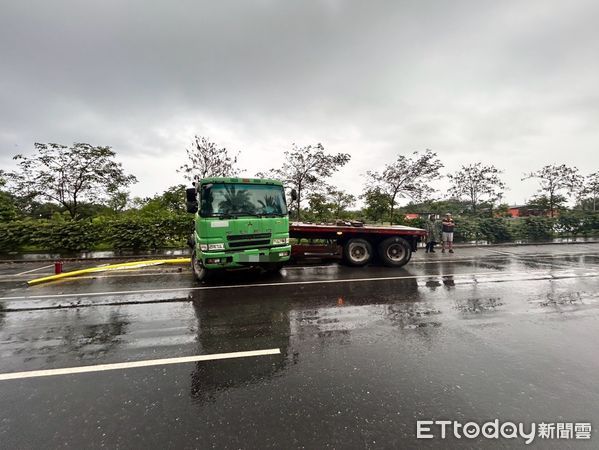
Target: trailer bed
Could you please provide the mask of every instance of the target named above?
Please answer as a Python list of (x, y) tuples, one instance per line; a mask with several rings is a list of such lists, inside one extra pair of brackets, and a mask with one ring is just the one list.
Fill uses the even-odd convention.
[[(344, 259), (349, 265), (362, 266), (378, 258), (386, 265), (399, 267), (408, 262), (412, 253), (417, 250), (418, 243), (426, 236), (426, 230), (405, 226), (356, 226), (345, 224), (313, 224), (296, 222), (289, 225), (289, 237), (297, 241), (292, 245), (292, 258), (296, 260), (307, 259)], [(391, 245), (395, 249), (405, 253), (403, 257), (394, 259), (390, 252)]]

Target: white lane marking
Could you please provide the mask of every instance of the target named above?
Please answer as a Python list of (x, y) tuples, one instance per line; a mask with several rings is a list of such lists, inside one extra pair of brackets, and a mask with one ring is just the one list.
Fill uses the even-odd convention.
[(215, 354), (201, 355), (194, 356), (148, 360), (129, 362), (76, 367), (57, 369), (39, 370), (9, 373), (0, 374), (0, 381), (38, 377), (75, 374), (134, 368), (177, 364), (194, 362), (238, 358), (280, 354), (280, 348)]
[(49, 265), (33, 269), (16, 274), (12, 275), (14, 276), (18, 276), (27, 274), (38, 271), (39, 270), (46, 269), (54, 266), (53, 265), (52, 263), (51, 265)]
[[(134, 305), (182, 302), (190, 302), (190, 298), (165, 298), (167, 299), (134, 300), (130, 301), (124, 300), (119, 300), (104, 302), (92, 302), (62, 305), (58, 304), (37, 307), (31, 306), (25, 306), (21, 308), (5, 308), (5, 312), (44, 311), (49, 310), (70, 309), (91, 307), (114, 306)], [(485, 283), (503, 283), (546, 280), (553, 281), (569, 279), (598, 278), (599, 273), (585, 273), (576, 275), (569, 272), (557, 275), (546, 273), (535, 276), (533, 271), (533, 276), (529, 275), (521, 278), (507, 278), (503, 279), (495, 278), (481, 278), (463, 279), (449, 275), (442, 276), (444, 282), (449, 279), (462, 286), (473, 284), (479, 285)], [(421, 281), (418, 281), (420, 287), (426, 287), (427, 285)], [(427, 282), (436, 277), (430, 277)]]
[[(0, 300), (27, 300), (46, 299), (67, 298), (90, 297), (118, 295), (143, 294), (185, 292), (204, 290), (214, 290), (248, 288), (302, 285), (329, 284), (387, 281), (424, 278), (441, 277), (471, 277), (501, 274), (506, 276), (523, 275), (530, 275), (531, 271), (513, 272), (504, 272), (500, 271), (492, 272), (481, 272), (460, 274), (447, 273), (384, 277), (362, 278), (337, 279), (329, 280), (317, 280), (271, 283), (261, 283), (230, 285), (185, 287), (177, 288), (146, 289), (140, 290), (114, 291), (61, 294), (51, 294), (22, 296), (0, 297)], [(593, 271), (593, 276), (599, 276), (599, 272)], [(571, 268), (569, 272), (575, 268)]]

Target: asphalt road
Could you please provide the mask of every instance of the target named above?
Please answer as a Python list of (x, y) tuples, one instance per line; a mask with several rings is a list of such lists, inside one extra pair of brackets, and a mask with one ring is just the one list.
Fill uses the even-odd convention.
[[(418, 253), (402, 270), (379, 267), (356, 269), (336, 265), (287, 267), (279, 277), (245, 272), (228, 273), (195, 285), (187, 268), (165, 267), (95, 275), (27, 288), (25, 281), (52, 272), (45, 263), (0, 264), (0, 448), (303, 448), (525, 447), (524, 439), (442, 438), (437, 428), (432, 439), (417, 439), (416, 426), (418, 420), (489, 421), (535, 423), (592, 423), (591, 440), (534, 438), (533, 448), (597, 448), (599, 420), (599, 244), (459, 249), (454, 255)], [(66, 369), (58, 374), (40, 373), (30, 371)], [(68, 271), (88, 262), (67, 264)], [(222, 354), (224, 359), (202, 359)], [(103, 365), (124, 363), (117, 368)]]

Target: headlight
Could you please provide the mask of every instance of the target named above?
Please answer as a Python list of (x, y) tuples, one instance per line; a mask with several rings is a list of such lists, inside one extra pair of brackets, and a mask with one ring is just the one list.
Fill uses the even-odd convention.
[(276, 238), (278, 239), (273, 239), (273, 245), (281, 245), (288, 244), (289, 242), (289, 238)]
[(211, 251), (220, 250), (224, 250), (224, 243), (216, 243), (214, 244), (208, 244), (208, 250)]

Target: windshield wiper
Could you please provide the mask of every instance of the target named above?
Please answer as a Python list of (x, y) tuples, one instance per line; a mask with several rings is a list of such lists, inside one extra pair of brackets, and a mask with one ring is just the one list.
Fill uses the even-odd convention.
[(230, 219), (235, 218), (235, 216), (231, 214), (227, 213), (211, 213), (204, 216), (205, 217), (215, 217), (219, 219)]
[(263, 214), (252, 213), (248, 212), (237, 212), (235, 213), (234, 213), (236, 217), (245, 216), (262, 217), (263, 217)]

